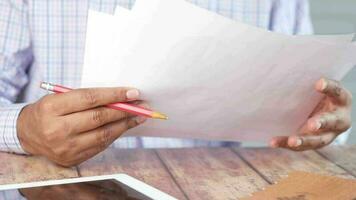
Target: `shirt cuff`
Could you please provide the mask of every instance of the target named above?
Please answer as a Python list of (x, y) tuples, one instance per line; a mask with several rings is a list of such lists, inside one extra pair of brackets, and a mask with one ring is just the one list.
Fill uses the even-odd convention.
[(8, 105), (1, 105), (0, 108), (0, 151), (2, 151), (20, 154), (29, 154), (25, 152), (21, 146), (19, 139), (17, 135), (17, 120), (19, 115), (21, 111), (27, 104), (12, 104)]

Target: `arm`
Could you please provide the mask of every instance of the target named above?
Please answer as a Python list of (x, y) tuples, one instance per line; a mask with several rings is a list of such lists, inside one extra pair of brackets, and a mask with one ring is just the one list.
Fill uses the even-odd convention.
[(15, 104), (17, 98), (19, 94), (28, 81), (28, 77), (26, 72), (32, 61), (32, 56), (30, 44), (30, 35), (28, 26), (27, 9), (27, 5), (24, 3), (14, 3), (11, 1), (1, 1), (0, 4), (0, 82), (0, 151), (5, 151), (19, 153), (25, 153), (21, 147), (17, 134), (16, 126), (19, 113), (26, 104)]
[(299, 35), (309, 35), (313, 34), (313, 27), (310, 14), (310, 10), (309, 1), (307, 0), (299, 0), (298, 2), (297, 0), (296, 11), (296, 20), (294, 30), (294, 34)]
[(27, 17), (27, 6), (19, 0), (0, 0), (0, 105), (0, 150), (19, 153), (44, 156), (62, 166), (72, 166), (82, 162), (102, 151), (126, 131), (145, 122), (145, 118), (133, 116), (124, 112), (102, 107), (108, 104), (118, 102), (128, 102), (137, 103), (143, 107), (143, 103), (139, 101), (139, 93), (137, 89), (127, 88), (96, 88), (75, 90), (62, 94), (55, 94), (47, 95), (32, 104), (16, 104), (16, 99), (28, 81), (27, 71), (32, 61), (30, 34)]
[(285, 34), (292, 35), (309, 35), (313, 34), (313, 27), (310, 16), (309, 1), (307, 0), (273, 0), (272, 3), (270, 22), (269, 29), (272, 31)]

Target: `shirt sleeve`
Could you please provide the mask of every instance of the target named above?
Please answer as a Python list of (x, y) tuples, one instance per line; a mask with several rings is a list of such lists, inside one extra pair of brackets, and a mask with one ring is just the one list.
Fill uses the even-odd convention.
[(313, 27), (310, 15), (309, 0), (273, 0), (272, 3), (270, 15), (270, 19), (269, 30), (280, 33), (291, 35), (308, 35), (313, 34)]
[(20, 144), (17, 134), (16, 127), (18, 115), (26, 104), (19, 104), (15, 103), (22, 89), (24, 88), (28, 81), (27, 71), (32, 61), (32, 56), (30, 38), (30, 34), (28, 22), (28, 15), (27, 6), (23, 1), (2, 0), (0, 3), (0, 79), (0, 151), (4, 151), (18, 153), (25, 153)]
[(313, 27), (310, 14), (310, 9), (309, 0), (299, 0), (298, 2), (297, 0), (296, 11), (296, 21), (294, 30), (294, 34), (301, 35), (309, 35), (313, 34)]

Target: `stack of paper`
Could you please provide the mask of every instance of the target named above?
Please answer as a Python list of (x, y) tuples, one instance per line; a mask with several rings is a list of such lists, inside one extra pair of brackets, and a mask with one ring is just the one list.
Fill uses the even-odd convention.
[(169, 121), (150, 120), (139, 127), (128, 131), (127, 135), (192, 138), (198, 138), (214, 140), (231, 140), (235, 141), (252, 140), (264, 141), (276, 135), (286, 135), (295, 134), (321, 99), (321, 95), (314, 90), (314, 83), (322, 77), (341, 80), (356, 63), (356, 46), (351, 43), (352, 35), (328, 36), (290, 36), (274, 33), (231, 20), (193, 5), (183, 0), (138, 0), (131, 11), (118, 7), (115, 16), (91, 11), (89, 13), (86, 49), (82, 81), (82, 87), (121, 86), (137, 87), (151, 107), (168, 115)]

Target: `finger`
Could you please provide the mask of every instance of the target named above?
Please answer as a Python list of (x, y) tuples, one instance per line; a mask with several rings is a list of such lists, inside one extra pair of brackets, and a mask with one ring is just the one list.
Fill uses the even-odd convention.
[[(121, 120), (126, 118), (136, 116), (133, 114), (131, 114), (127, 112), (121, 111), (116, 110), (104, 107), (99, 107), (93, 109), (75, 113), (64, 116), (64, 120), (65, 120), (72, 123), (74, 127), (70, 130), (75, 134), (85, 132), (102, 126), (109, 123)], [(146, 103), (141, 102), (137, 105), (148, 107)]]
[(290, 136), (288, 139), (288, 146), (283, 148), (285, 148), (296, 151), (302, 151), (307, 150), (316, 149), (320, 148), (329, 144), (336, 138), (337, 134), (332, 132), (328, 132), (321, 135), (314, 135), (294, 136)]
[(79, 135), (75, 137), (76, 148), (74, 152), (81, 152), (91, 148), (95, 148), (99, 152), (106, 148), (126, 131), (141, 124), (145, 122), (146, 118), (144, 117), (135, 117), (131, 118), (127, 118), (120, 121), (114, 122), (103, 126), (85, 133)]
[(351, 125), (351, 120), (349, 116), (350, 115), (348, 115), (342, 111), (334, 111), (336, 112), (325, 113), (317, 115), (309, 119), (307, 123), (307, 133), (314, 133), (333, 132), (343, 132), (349, 129)]
[(277, 148), (286, 147), (287, 146), (288, 136), (278, 136), (276, 137), (275, 137), (271, 139), (269, 145), (271, 145), (269, 146), (273, 148)]
[(95, 147), (89, 148), (88, 148), (85, 150), (78, 152), (74, 158), (73, 156), (73, 160), (69, 162), (68, 166), (78, 165), (87, 160), (95, 156), (106, 149), (108, 147), (107, 145), (104, 149), (103, 146), (100, 148)]
[(46, 101), (54, 111), (57, 115), (63, 115), (85, 110), (97, 107), (106, 105), (112, 103), (121, 102), (125, 102), (139, 99), (139, 93), (138, 89), (121, 87), (122, 88), (99, 88), (79, 89), (71, 91), (66, 93), (51, 95), (48, 96)]
[(352, 100), (352, 96), (350, 92), (343, 87), (339, 81), (329, 79), (325, 78), (321, 78), (316, 84), (316, 90), (322, 93), (331, 98), (334, 103), (343, 105), (347, 105), (351, 104)]

